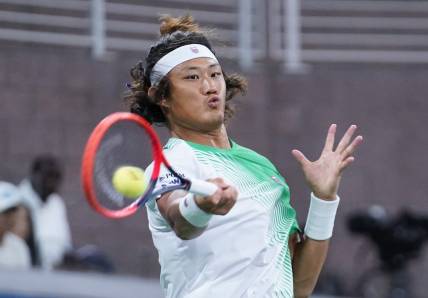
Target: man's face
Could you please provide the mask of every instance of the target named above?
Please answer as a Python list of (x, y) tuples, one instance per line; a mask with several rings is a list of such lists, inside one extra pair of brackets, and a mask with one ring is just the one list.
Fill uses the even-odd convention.
[(46, 166), (41, 168), (38, 172), (34, 173), (31, 180), (32, 184), (36, 191), (44, 201), (46, 200), (49, 195), (58, 191), (61, 183), (61, 173), (59, 169), (53, 166)]
[(182, 63), (174, 68), (168, 75), (170, 82), (170, 97), (163, 101), (162, 105), (166, 108), (166, 114), (171, 127), (178, 126), (202, 132), (209, 132), (220, 127), (224, 122), (225, 101), (226, 93), (226, 86), (221, 67), (214, 59), (208, 58), (197, 58)]

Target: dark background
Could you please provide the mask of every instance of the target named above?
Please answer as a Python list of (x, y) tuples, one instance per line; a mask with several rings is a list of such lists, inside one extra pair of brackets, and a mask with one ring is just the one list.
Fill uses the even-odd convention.
[[(237, 114), (228, 127), (230, 135), (236, 142), (254, 149), (271, 159), (288, 181), (292, 192), (292, 204), (297, 210), (300, 222), (304, 223), (308, 207), (309, 192), (300, 169), (289, 152), (296, 147), (312, 159), (318, 158), (329, 123), (337, 123), (339, 136), (351, 124), (357, 124), (365, 142), (356, 155), (355, 163), (346, 171), (340, 189), (342, 200), (337, 219), (334, 236), (324, 272), (338, 274), (349, 288), (362, 273), (376, 262), (374, 249), (361, 238), (351, 236), (345, 226), (345, 218), (352, 211), (365, 209), (372, 204), (382, 204), (390, 214), (397, 214), (403, 207), (425, 215), (428, 211), (427, 157), (428, 141), (427, 133), (428, 103), (428, 66), (418, 66), (370, 64), (313, 64), (304, 72), (297, 74), (285, 74), (274, 62), (267, 62), (244, 74), (249, 79), (249, 90), (245, 97), (237, 98)], [(96, 244), (111, 257), (120, 273), (157, 278), (159, 273), (157, 257), (147, 226), (145, 209), (129, 219), (115, 220), (106, 219), (90, 210), (83, 196), (80, 183), (80, 162), (84, 144), (91, 130), (103, 116), (118, 110), (127, 110), (121, 98), (125, 83), (129, 81), (128, 70), (142, 57), (134, 52), (117, 54), (104, 61), (92, 59), (89, 50), (0, 42), (0, 179), (18, 183), (28, 172), (30, 162), (37, 154), (49, 152), (58, 156), (65, 164), (66, 176), (62, 191), (67, 207), (74, 245), (78, 247), (88, 243)], [(411, 264), (417, 292), (423, 297), (424, 282), (428, 279), (428, 256), (425, 251), (420, 260)], [(224, 69), (229, 73), (238, 69), (226, 60)]]

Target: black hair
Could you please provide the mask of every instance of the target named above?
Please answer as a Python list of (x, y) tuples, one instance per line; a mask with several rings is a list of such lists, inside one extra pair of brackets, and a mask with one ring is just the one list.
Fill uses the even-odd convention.
[(52, 155), (48, 154), (44, 154), (36, 157), (33, 161), (31, 165), (31, 173), (33, 174), (41, 172), (47, 169), (49, 169), (57, 172), (59, 176), (62, 176), (62, 167), (60, 163), (56, 157)]
[[(150, 48), (149, 52), (145, 60), (145, 69), (141, 60), (129, 71), (133, 81), (127, 85), (129, 90), (125, 93), (124, 98), (129, 104), (131, 112), (142, 116), (151, 123), (155, 123), (168, 125), (167, 120), (159, 104), (161, 100), (168, 97), (170, 93), (170, 87), (168, 79), (166, 76), (160, 81), (153, 97), (148, 95), (148, 91), (151, 86), (150, 75), (155, 64), (164, 56), (170, 52), (182, 46), (190, 44), (200, 44), (205, 46), (214, 53), (212, 46), (206, 36), (206, 33), (200, 30), (198, 25), (190, 15), (178, 18), (173, 18), (169, 16), (162, 16), (160, 30), (161, 36), (158, 42)], [(228, 76), (223, 72), (226, 85), (226, 96), (225, 121), (231, 118), (234, 112), (229, 102), (237, 93), (244, 93), (246, 90), (246, 80), (240, 76), (235, 74)]]

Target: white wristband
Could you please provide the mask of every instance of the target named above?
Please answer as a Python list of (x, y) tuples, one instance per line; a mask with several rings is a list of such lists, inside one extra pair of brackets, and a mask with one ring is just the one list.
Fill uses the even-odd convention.
[(305, 230), (305, 234), (310, 238), (314, 240), (326, 240), (332, 237), (332, 235), (336, 213), (340, 199), (338, 195), (335, 201), (330, 201), (322, 200), (318, 198), (311, 192), (311, 201), (306, 223)]
[(202, 228), (207, 226), (210, 219), (211, 219), (212, 215), (204, 211), (198, 207), (194, 199), (194, 195), (190, 193), (183, 197), (180, 201), (179, 206), (179, 210), (182, 216), (191, 224), (196, 227)]

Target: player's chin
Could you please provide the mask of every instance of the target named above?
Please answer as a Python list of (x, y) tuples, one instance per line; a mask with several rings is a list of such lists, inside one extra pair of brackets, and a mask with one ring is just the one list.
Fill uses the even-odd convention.
[(211, 122), (216, 125), (222, 125), (224, 122), (225, 114), (224, 116), (224, 111), (218, 111), (217, 113), (213, 113), (210, 118)]
[(224, 113), (212, 114), (211, 112), (208, 116), (207, 114), (205, 118), (204, 116), (203, 124), (202, 126), (204, 127), (206, 131), (211, 131), (220, 128), (224, 123)]

